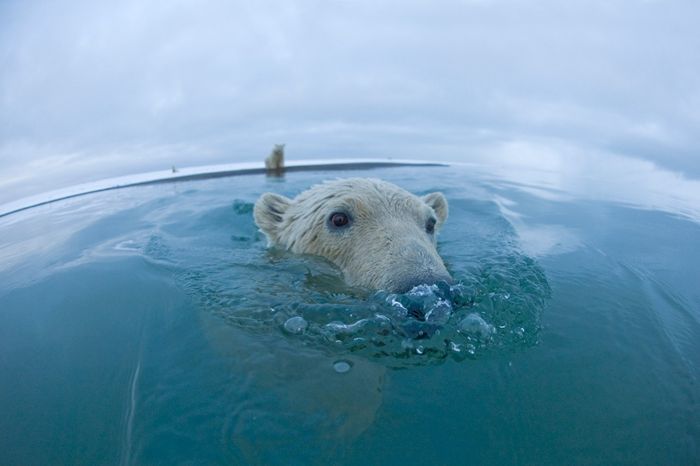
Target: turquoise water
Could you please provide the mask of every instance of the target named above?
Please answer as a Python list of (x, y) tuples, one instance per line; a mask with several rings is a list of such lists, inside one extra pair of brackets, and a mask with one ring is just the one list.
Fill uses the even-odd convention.
[[(345, 286), (338, 271), (322, 260), (268, 249), (252, 221), (252, 203), (265, 190), (292, 196), (337, 172), (293, 173), (281, 181), (257, 175), (129, 188), (71, 199), (0, 218), (0, 464), (564, 464), (697, 464), (700, 460), (700, 255), (700, 224), (680, 205), (608, 199), (492, 175), (466, 167), (408, 167), (352, 172), (348, 176), (378, 176), (419, 194), (441, 189), (450, 203), (450, 217), (439, 237), (439, 249), (457, 285), (419, 288), (402, 296)], [(426, 319), (414, 319), (416, 308)]]

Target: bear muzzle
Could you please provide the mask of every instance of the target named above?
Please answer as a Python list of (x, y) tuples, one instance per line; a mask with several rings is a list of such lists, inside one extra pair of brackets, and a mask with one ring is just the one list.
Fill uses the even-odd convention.
[(383, 270), (381, 283), (374, 284), (377, 288), (384, 289), (391, 292), (402, 293), (409, 291), (416, 286), (423, 284), (432, 285), (442, 281), (452, 285), (453, 280), (440, 257), (432, 244), (422, 244), (416, 240), (395, 245), (394, 250), (387, 255), (387, 262), (378, 267)]

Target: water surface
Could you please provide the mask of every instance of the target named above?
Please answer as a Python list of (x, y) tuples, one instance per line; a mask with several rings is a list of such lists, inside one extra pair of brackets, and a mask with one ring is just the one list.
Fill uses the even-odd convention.
[[(439, 237), (439, 249), (458, 284), (452, 287), (424, 287), (403, 295), (346, 287), (338, 270), (322, 260), (268, 249), (252, 220), (252, 204), (264, 190), (291, 196), (338, 173), (294, 173), (281, 180), (250, 176), (139, 187), (90, 195), (35, 208), (0, 219), (0, 461), (5, 464), (447, 464), (695, 464), (700, 458), (700, 293), (697, 289), (699, 226), (687, 199), (650, 202), (647, 191), (615, 190), (581, 175), (577, 183), (562, 184), (547, 171), (507, 176), (466, 166), (380, 169), (347, 174), (385, 178), (419, 195), (441, 189), (450, 203), (450, 217)], [(412, 309), (422, 310), (424, 319), (414, 319)]]

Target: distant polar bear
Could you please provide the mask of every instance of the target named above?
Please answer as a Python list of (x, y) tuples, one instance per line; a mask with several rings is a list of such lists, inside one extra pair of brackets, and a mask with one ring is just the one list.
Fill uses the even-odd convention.
[(436, 234), (448, 216), (448, 204), (442, 193), (434, 192), (421, 197), (416, 196), (390, 183), (375, 179), (352, 178), (326, 182), (315, 186), (292, 199), (272, 193), (265, 193), (257, 200), (254, 210), (255, 223), (268, 238), (269, 243), (300, 254), (311, 254), (324, 257), (340, 268), (346, 281), (351, 285), (402, 293), (419, 284), (442, 281), (451, 282), (451, 278), (436, 248)]

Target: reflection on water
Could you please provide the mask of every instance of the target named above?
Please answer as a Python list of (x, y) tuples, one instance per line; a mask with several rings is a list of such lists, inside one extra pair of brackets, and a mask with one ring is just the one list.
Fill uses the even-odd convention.
[(700, 180), (688, 177), (679, 172), (669, 170), (649, 161), (598, 150), (582, 148), (562, 143), (536, 143), (521, 141), (474, 149), (470, 154), (468, 166), (494, 188), (499, 189), (505, 185), (546, 200), (565, 202), (573, 200), (587, 200), (616, 203), (649, 210), (658, 210), (700, 222)]

